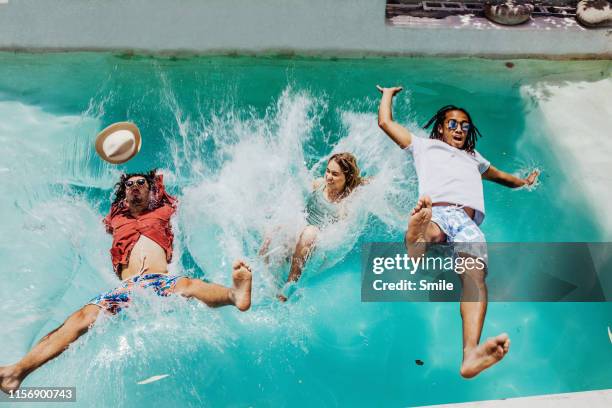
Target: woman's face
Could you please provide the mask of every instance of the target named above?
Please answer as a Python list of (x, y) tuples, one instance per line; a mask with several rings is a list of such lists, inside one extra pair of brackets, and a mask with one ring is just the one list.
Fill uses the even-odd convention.
[(325, 176), (325, 180), (327, 187), (335, 191), (339, 192), (343, 191), (346, 183), (346, 178), (341, 168), (335, 160), (330, 160), (327, 166)]

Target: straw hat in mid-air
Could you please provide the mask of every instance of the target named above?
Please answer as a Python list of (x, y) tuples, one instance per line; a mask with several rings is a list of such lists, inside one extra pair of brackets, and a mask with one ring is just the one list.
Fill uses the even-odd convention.
[(112, 164), (119, 164), (124, 163), (130, 160), (140, 151), (141, 145), (141, 137), (140, 132), (137, 126), (130, 122), (118, 122), (107, 127), (97, 135), (95, 145), (97, 152), (102, 159)]

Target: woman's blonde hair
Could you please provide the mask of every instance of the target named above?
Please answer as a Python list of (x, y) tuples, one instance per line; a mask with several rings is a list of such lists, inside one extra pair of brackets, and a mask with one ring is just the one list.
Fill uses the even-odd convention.
[(360, 170), (355, 157), (351, 153), (345, 152), (337, 153), (331, 156), (328, 161), (328, 165), (333, 160), (339, 165), (346, 179), (344, 189), (341, 196), (346, 197), (351, 193), (353, 189), (357, 187), (362, 183), (362, 179), (360, 175)]

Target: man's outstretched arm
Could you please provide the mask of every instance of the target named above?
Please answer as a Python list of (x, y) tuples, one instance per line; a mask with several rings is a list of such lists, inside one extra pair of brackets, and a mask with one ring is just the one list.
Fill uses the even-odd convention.
[(407, 129), (396, 122), (393, 121), (392, 112), (392, 100), (394, 96), (402, 90), (402, 87), (383, 88), (377, 85), (377, 89), (383, 94), (381, 100), (378, 113), (378, 125), (391, 139), (403, 149), (411, 145), (413, 135)]
[(537, 170), (532, 171), (526, 178), (519, 178), (513, 175), (500, 170), (491, 165), (482, 175), (483, 179), (489, 180), (508, 187), (515, 188), (534, 184), (540, 172)]

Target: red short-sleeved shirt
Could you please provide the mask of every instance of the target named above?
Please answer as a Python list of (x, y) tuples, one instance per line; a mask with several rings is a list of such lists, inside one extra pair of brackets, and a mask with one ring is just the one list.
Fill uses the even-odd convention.
[(174, 236), (171, 228), (170, 219), (176, 210), (177, 200), (165, 192), (162, 175), (157, 175), (155, 179), (157, 190), (157, 199), (160, 204), (157, 208), (146, 212), (137, 217), (131, 216), (127, 207), (122, 203), (113, 205), (108, 215), (103, 220), (108, 232), (113, 235), (113, 243), (110, 251), (114, 270), (120, 277), (121, 267), (128, 264), (131, 251), (142, 234), (157, 243), (165, 250), (167, 261), (171, 262)]

